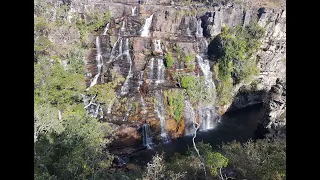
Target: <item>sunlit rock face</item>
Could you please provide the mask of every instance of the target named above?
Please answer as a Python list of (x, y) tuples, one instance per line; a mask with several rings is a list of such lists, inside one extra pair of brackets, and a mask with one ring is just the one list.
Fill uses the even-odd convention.
[[(267, 92), (276, 82), (276, 78), (285, 78), (286, 66), (285, 58), (286, 50), (286, 9), (262, 9), (250, 7), (246, 8), (240, 5), (233, 4), (210, 6), (205, 6), (198, 4), (195, 13), (181, 13), (191, 8), (186, 6), (172, 5), (170, 0), (157, 1), (153, 0), (138, 1), (129, 0), (99, 1), (93, 0), (84, 3), (79, 1), (71, 1), (72, 12), (83, 13), (84, 18), (89, 20), (86, 13), (100, 8), (105, 12), (110, 11), (112, 18), (110, 22), (94, 34), (90, 35), (88, 39), (90, 45), (84, 58), (86, 66), (86, 80), (88, 90), (98, 84), (104, 84), (112, 81), (111, 73), (116, 73), (122, 76), (124, 80), (116, 86), (116, 97), (108, 104), (99, 103), (92, 97), (84, 97), (87, 113), (106, 121), (121, 123), (137, 123), (140, 128), (144, 127), (144, 135), (140, 130), (137, 134), (133, 134), (134, 128), (129, 128), (131, 134), (145, 146), (151, 144), (149, 140), (145, 135), (150, 134), (154, 140), (166, 142), (173, 138), (180, 137), (186, 135), (192, 135), (194, 129), (189, 107), (184, 106), (181, 123), (175, 122), (166, 109), (168, 102), (163, 97), (163, 91), (172, 88), (181, 88), (177, 82), (173, 80), (173, 74), (179, 72), (186, 72), (201, 76), (205, 79), (206, 86), (215, 96), (216, 81), (213, 77), (213, 63), (208, 58), (208, 49), (209, 39), (219, 35), (223, 26), (235, 27), (247, 25), (251, 22), (257, 20), (260, 25), (266, 28), (266, 32), (261, 49), (257, 55), (259, 59), (260, 73), (256, 78), (258, 82), (259, 90)], [(218, 108), (211, 106), (199, 105), (194, 111), (200, 124), (199, 130), (204, 131), (214, 128), (219, 121), (219, 114), (223, 114), (228, 109), (238, 109), (257, 102), (261, 102), (266, 94), (246, 95), (241, 94), (235, 98), (235, 104)], [(195, 64), (194, 69), (188, 69), (184, 61), (175, 61), (173, 67), (167, 69), (164, 56), (171, 51), (173, 58), (177, 58), (178, 54), (172, 50), (174, 46), (179, 46), (182, 53), (195, 55), (191, 62)], [(237, 85), (234, 90), (236, 95), (238, 91), (243, 85)], [(129, 134), (119, 129), (119, 134)], [(185, 97), (185, 103), (189, 100)]]

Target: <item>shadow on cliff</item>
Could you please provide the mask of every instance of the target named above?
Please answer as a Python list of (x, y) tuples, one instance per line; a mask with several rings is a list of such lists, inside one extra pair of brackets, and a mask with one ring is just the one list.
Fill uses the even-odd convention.
[(232, 103), (226, 112), (230, 112), (233, 111), (250, 106), (264, 102), (263, 101), (263, 100), (267, 94), (267, 91), (265, 90), (249, 90), (244, 87), (241, 87), (238, 92), (234, 98)]
[(217, 59), (223, 56), (223, 51), (221, 49), (221, 39), (219, 34), (218, 36), (217, 36), (209, 43), (208, 48), (208, 53), (207, 51), (210, 60), (212, 61), (216, 61), (213, 59)]

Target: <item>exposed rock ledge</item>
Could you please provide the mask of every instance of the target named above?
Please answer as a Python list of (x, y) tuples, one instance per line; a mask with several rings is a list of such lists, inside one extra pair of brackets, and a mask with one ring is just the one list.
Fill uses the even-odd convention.
[(269, 92), (265, 97), (263, 103), (263, 107), (265, 112), (263, 117), (262, 118), (259, 122), (260, 125), (272, 135), (280, 135), (278, 134), (284, 133), (286, 124), (286, 85), (284, 81), (280, 79), (276, 79), (276, 85), (272, 86), (271, 90)]

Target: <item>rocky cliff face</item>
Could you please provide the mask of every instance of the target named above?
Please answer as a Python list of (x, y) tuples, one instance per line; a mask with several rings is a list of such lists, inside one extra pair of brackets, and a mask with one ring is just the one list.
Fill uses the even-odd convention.
[(286, 85), (284, 81), (280, 79), (276, 79), (276, 84), (271, 87), (271, 89), (265, 97), (263, 101), (263, 106), (265, 113), (263, 117), (259, 122), (260, 124), (272, 134), (276, 134), (280, 132), (286, 124)]
[[(158, 133), (160, 139), (160, 121), (165, 120), (164, 128), (169, 132), (169, 136), (176, 137), (183, 134), (184, 124), (173, 123), (171, 118), (166, 112), (162, 114), (157, 113), (156, 107), (166, 106), (165, 104), (159, 105), (153, 100), (158, 90), (180, 87), (172, 79), (173, 72), (187, 71), (186, 64), (176, 61), (172, 68), (166, 69), (163, 64), (163, 53), (166, 53), (175, 46), (179, 46), (184, 54), (201, 54), (202, 59), (207, 59), (207, 49), (209, 40), (219, 34), (223, 26), (233, 27), (238, 26), (244, 26), (255, 20), (267, 30), (261, 49), (257, 55), (260, 61), (260, 74), (255, 79), (259, 93), (246, 95), (239, 93), (230, 109), (240, 108), (254, 103), (261, 102), (264, 96), (262, 91), (268, 91), (276, 82), (277, 78), (284, 79), (286, 68), (285, 64), (286, 44), (286, 9), (269, 9), (243, 6), (238, 4), (231, 4), (211, 6), (206, 6), (202, 4), (195, 4), (188, 6), (171, 5), (171, 1), (167, 0), (156, 1), (152, 0), (141, 1), (131, 0), (89, 0), (85, 1), (73, 0), (70, 5), (70, 14), (82, 13), (85, 19), (90, 20), (87, 14), (98, 9), (105, 12), (109, 11), (112, 17), (111, 23), (89, 39), (92, 44), (85, 58), (87, 70), (87, 87), (91, 84), (95, 77), (98, 84), (102, 84), (110, 81), (111, 71), (121, 74), (127, 80), (118, 86), (117, 99), (123, 99), (122, 103), (115, 104), (111, 103), (100, 110), (107, 114), (103, 118), (111, 120), (138, 121), (142, 124), (147, 120), (153, 131)], [(203, 76), (204, 74), (196, 58), (191, 61), (196, 65), (192, 72)], [(213, 108), (203, 113), (202, 119), (215, 117)], [(99, 47), (102, 60), (101, 69), (97, 68), (98, 63), (96, 56)], [(243, 84), (238, 84), (234, 90), (236, 95), (240, 88), (244, 88)], [(229, 105), (220, 112), (222, 113), (227, 110)], [(209, 62), (211, 72), (213, 62)], [(169, 122), (176, 127), (168, 126)], [(179, 56), (173, 52), (173, 57)], [(262, 124), (266, 123), (263, 119)]]

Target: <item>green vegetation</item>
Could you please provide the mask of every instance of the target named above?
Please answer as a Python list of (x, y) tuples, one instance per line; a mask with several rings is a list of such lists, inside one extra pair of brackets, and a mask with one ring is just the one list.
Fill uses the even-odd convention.
[(226, 155), (229, 159), (230, 166), (236, 170), (239, 176), (237, 179), (247, 178), (248, 179), (286, 179), (286, 143), (285, 139), (279, 139), (277, 138), (272, 140), (268, 139), (258, 140), (256, 142), (248, 141), (244, 146), (237, 142), (233, 142), (222, 146), (222, 150)]
[(213, 94), (213, 92), (208, 91), (207, 87), (205, 85), (204, 77), (197, 77), (194, 75), (184, 74), (180, 74), (178, 75), (177, 76), (178, 82), (179, 82), (182, 88), (186, 89), (186, 94), (193, 104), (197, 104), (195, 103), (200, 102), (204, 105), (209, 105), (214, 103)]
[[(35, 179), (87, 179), (92, 178), (96, 179), (104, 173), (108, 172), (108, 168), (113, 160), (113, 156), (103, 149), (110, 140), (103, 138), (113, 132), (110, 127), (103, 123), (86, 115), (81, 94), (85, 91), (84, 66), (83, 58), (86, 45), (81, 43), (77, 24), (73, 20), (69, 21), (67, 17), (68, 12), (67, 4), (55, 5), (43, 0), (35, 1), (34, 8), (35, 21), (34, 30), (34, 56), (36, 60), (34, 64), (34, 171)], [(97, 98), (102, 101), (107, 102), (114, 91), (113, 89), (117, 81), (103, 86), (95, 86), (88, 92), (99, 94)], [(107, 15), (103, 20), (97, 16), (90, 24), (82, 25), (80, 31), (84, 32), (85, 28), (88, 34), (104, 25), (107, 19)], [(100, 131), (102, 127), (105, 131)]]
[(109, 104), (110, 104), (113, 98), (117, 96), (116, 95), (115, 88), (122, 82), (124, 82), (125, 78), (123, 78), (121, 74), (118, 74), (114, 72), (112, 72), (112, 81), (102, 84), (97, 84), (91, 88), (89, 89), (88, 94), (95, 95), (97, 95), (97, 101), (102, 103)]
[(191, 71), (194, 70), (195, 66), (194, 60), (195, 58), (195, 54), (187, 54), (183, 52), (181, 48), (180, 48), (178, 44), (175, 43), (173, 46), (173, 50), (177, 53), (177, 59), (180, 61), (184, 62), (187, 67), (187, 69)]
[(183, 58), (182, 58), (185, 63), (187, 67), (187, 69), (192, 70), (194, 70), (195, 66), (194, 59), (195, 61), (195, 55), (193, 54), (189, 55), (184, 55)]
[(77, 20), (76, 24), (80, 32), (81, 38), (82, 41), (85, 42), (90, 32), (91, 33), (94, 31), (96, 31), (105, 26), (109, 21), (111, 16), (110, 17), (110, 12), (104, 13), (100, 11), (89, 11), (87, 15), (92, 19), (88, 22), (83, 19), (80, 18), (80, 16)]
[(184, 100), (183, 91), (182, 91), (178, 89), (170, 89), (165, 91), (164, 92), (164, 98), (167, 103), (165, 103), (168, 114), (174, 118), (178, 123), (180, 123), (182, 114), (184, 109)]
[[(145, 172), (144, 177), (148, 177), (152, 179), (160, 179), (155, 177), (156, 176), (168, 177), (168, 174), (178, 174), (188, 178), (192, 177), (195, 179), (207, 179), (226, 178), (223, 169), (226, 168), (232, 168), (235, 174), (231, 179), (265, 179), (282, 180), (286, 179), (286, 146), (285, 139), (279, 139), (277, 138), (272, 140), (268, 139), (254, 141), (249, 141), (243, 145), (235, 141), (231, 143), (225, 144), (220, 148), (214, 151), (210, 144), (206, 144), (202, 142), (197, 143), (196, 145), (199, 151), (201, 157), (204, 161), (206, 171), (210, 172), (205, 176), (199, 157), (193, 148), (189, 149), (185, 155), (175, 153), (166, 163), (161, 156), (155, 155), (152, 162), (149, 163)], [(151, 170), (151, 167), (157, 169), (159, 174), (155, 173), (155, 169)]]
[(171, 68), (174, 64), (174, 60), (171, 53), (169, 52), (167, 53), (166, 53), (164, 57), (165, 61), (165, 64), (167, 68)]
[(205, 164), (210, 171), (211, 175), (213, 175), (215, 178), (218, 174), (218, 170), (227, 167), (228, 163), (228, 159), (218, 152), (214, 152), (212, 151), (212, 147), (210, 144), (206, 144), (202, 142), (201, 142), (197, 144), (197, 149), (198, 147), (199, 151), (205, 162)]
[(218, 104), (223, 105), (231, 102), (232, 95), (231, 94), (232, 85), (238, 83), (242, 81), (246, 82), (250, 82), (253, 76), (258, 74), (259, 70), (257, 66), (257, 61), (255, 58), (255, 54), (259, 49), (261, 45), (261, 40), (265, 34), (265, 30), (256, 23), (258, 22), (253, 22), (244, 28), (242, 27), (237, 27), (233, 29), (229, 29), (225, 26), (220, 34), (213, 40), (212, 45), (209, 50), (209, 56), (216, 56), (217, 62), (214, 68), (215, 70), (216, 78), (221, 81), (221, 84), (218, 91), (220, 99)]
[[(128, 170), (131, 164), (127, 164), (124, 171), (112, 167), (114, 156), (107, 151), (106, 147), (114, 137), (113, 129), (107, 124), (86, 114), (82, 100), (82, 94), (93, 95), (104, 107), (115, 99), (113, 108), (117, 109), (122, 106), (124, 110), (133, 106), (136, 111), (139, 106), (138, 102), (126, 105), (127, 98), (117, 99), (115, 90), (124, 79), (119, 73), (111, 72), (112, 77), (110, 82), (103, 84), (97, 84), (86, 91), (83, 59), (85, 50), (88, 46), (86, 42), (88, 35), (100, 30), (109, 20), (111, 14), (98, 11), (92, 12), (85, 12), (91, 19), (88, 23), (75, 16), (69, 21), (68, 16), (68, 8), (66, 4), (58, 5), (42, 0), (37, 0), (34, 5), (35, 24), (34, 29), (34, 55), (35, 59), (34, 66), (34, 179), (38, 180), (51, 179), (82, 179), (145, 179), (217, 179), (224, 168), (232, 168), (236, 174), (236, 179), (286, 179), (286, 168), (286, 145), (284, 139), (265, 139), (254, 142), (250, 141), (243, 146), (238, 142), (226, 143), (219, 149), (214, 149), (208, 144), (196, 143), (201, 157), (200, 159), (192, 147), (186, 154), (175, 154), (169, 161), (165, 161), (162, 155), (155, 155), (145, 169), (131, 163), (132, 170)], [(252, 58), (259, 46), (259, 40), (262, 36), (263, 30), (254, 24), (243, 29), (239, 28), (232, 30), (224, 29), (218, 40), (222, 44), (220, 54), (214, 67), (216, 76), (221, 82), (218, 87), (220, 94), (220, 102), (226, 103), (231, 99), (230, 94), (234, 82), (241, 80), (250, 80), (251, 76), (257, 73), (255, 66), (256, 60)], [(203, 77), (198, 77), (194, 74), (175, 74), (177, 81), (183, 89), (172, 89), (164, 91), (164, 98), (167, 112), (179, 123), (184, 109), (184, 97), (188, 97), (194, 106), (199, 102), (205, 105), (214, 102), (212, 95), (205, 86)], [(183, 55), (181, 48), (175, 45), (174, 49), (178, 54), (178, 58), (186, 63), (188, 69), (195, 69), (192, 65), (194, 55)], [(172, 56), (169, 52), (165, 57), (167, 67), (172, 67), (174, 63)], [(145, 101), (156, 103), (156, 98), (147, 96)], [(206, 177), (200, 162), (203, 161), (207, 172)]]

